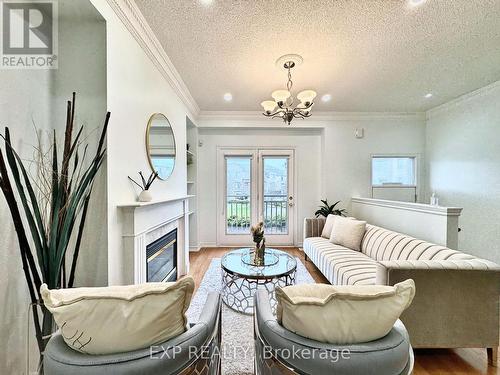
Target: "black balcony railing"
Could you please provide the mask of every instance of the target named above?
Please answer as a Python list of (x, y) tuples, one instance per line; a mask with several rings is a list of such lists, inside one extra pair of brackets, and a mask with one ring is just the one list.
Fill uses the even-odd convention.
[(227, 196), (227, 209), (226, 213), (227, 221), (227, 233), (250, 233), (251, 218), (251, 214), (250, 201), (248, 196)]
[[(284, 234), (288, 232), (288, 204), (286, 195), (264, 195), (264, 204), (263, 208), (265, 232), (267, 234)], [(227, 232), (231, 234), (238, 233), (249, 233), (251, 224), (251, 210), (249, 196), (227, 196)]]

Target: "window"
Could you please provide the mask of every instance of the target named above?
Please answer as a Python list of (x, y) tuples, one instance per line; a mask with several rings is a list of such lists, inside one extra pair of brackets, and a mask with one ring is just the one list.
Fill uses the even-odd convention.
[(388, 156), (372, 156), (372, 186), (382, 187), (387, 186), (412, 187), (416, 186), (416, 157)]

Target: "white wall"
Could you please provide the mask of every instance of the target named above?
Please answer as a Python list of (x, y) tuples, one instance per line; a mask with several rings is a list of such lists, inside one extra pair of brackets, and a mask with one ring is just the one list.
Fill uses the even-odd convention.
[(137, 177), (138, 170), (149, 174), (150, 170), (146, 155), (145, 132), (149, 118), (155, 111), (165, 114), (172, 126), (176, 142), (177, 154), (176, 164), (173, 173), (167, 181), (156, 181), (151, 189), (154, 199), (182, 196), (186, 194), (186, 117), (189, 111), (150, 59), (105, 0), (91, 0), (107, 21), (107, 74), (108, 108), (111, 112), (111, 118), (107, 141), (108, 151), (107, 167), (108, 177), (108, 276), (110, 284), (122, 284), (124, 279), (120, 268), (116, 266), (121, 263), (123, 255), (122, 250), (121, 226), (122, 218), (117, 205), (135, 201), (138, 193), (133, 184), (128, 180), (126, 176)]
[[(72, 91), (77, 91), (76, 125), (85, 125), (84, 140), (95, 146), (106, 111), (105, 28), (104, 21), (88, 1), (59, 0), (59, 68), (55, 70), (0, 70), (0, 122), (3, 126), (9, 126), (14, 146), (25, 160), (33, 160), (33, 147), (36, 143), (35, 125), (45, 143), (49, 140), (48, 134), (55, 130), (59, 140), (63, 139), (66, 114), (66, 101), (71, 98)], [(28, 335), (28, 291), (22, 267), (17, 238), (3, 194), (0, 193), (0, 277), (0, 293), (0, 374), (23, 374), (26, 367), (26, 339), (34, 344), (33, 328)], [(100, 210), (106, 199), (105, 165), (103, 167), (94, 188), (76, 274), (76, 285), (104, 285), (107, 280), (106, 234), (106, 210)], [(37, 357), (36, 345), (31, 345), (32, 364), (36, 367)], [(104, 249), (98, 247), (104, 241)], [(94, 150), (90, 146), (89, 155)], [(69, 252), (67, 260), (73, 256)], [(82, 48), (74, 48), (75, 44)], [(92, 63), (92, 69), (87, 68)]]
[[(349, 210), (351, 196), (370, 197), (370, 182), (371, 154), (413, 154), (418, 156), (419, 163), (419, 185), (424, 186), (425, 117), (418, 114), (336, 114), (325, 116), (319, 114), (301, 122), (296, 121), (292, 126), (288, 127), (276, 120), (256, 117), (252, 113), (246, 116), (229, 114), (223, 115), (201, 115), (198, 121), (200, 138), (205, 144), (198, 151), (200, 160), (198, 189), (199, 199), (199, 240), (201, 246), (212, 246), (216, 244), (215, 212), (216, 202), (215, 190), (216, 146), (241, 146), (246, 145), (279, 146), (288, 143), (296, 144), (307, 155), (307, 159), (298, 161), (299, 181), (304, 192), (313, 189), (310, 194), (298, 195), (296, 202), (302, 206), (298, 215), (299, 224), (295, 244), (300, 245), (302, 241), (302, 221), (304, 217), (313, 215), (322, 198), (327, 198), (329, 202), (342, 201), (341, 205)], [(365, 128), (364, 138), (358, 139), (354, 136), (356, 128)], [(306, 141), (310, 133), (314, 138), (314, 146)], [(312, 164), (315, 159), (319, 164)]]
[(427, 131), (428, 196), (434, 191), (438, 195), (440, 204), (464, 207), (460, 218), (459, 249), (500, 263), (500, 138), (498, 134), (500, 127), (500, 81), (428, 112)]
[[(87, 155), (95, 155), (107, 109), (106, 84), (106, 22), (88, 0), (77, 2), (65, 0), (59, 2), (59, 69), (52, 76), (49, 88), (52, 102), (50, 116), (50, 122), (63, 129), (66, 116), (66, 101), (70, 99), (73, 91), (77, 93), (76, 100), (75, 127), (84, 126), (82, 137), (89, 146)], [(107, 214), (104, 203), (107, 199), (106, 186), (106, 163), (104, 163), (97, 175), (92, 194), (78, 263), (75, 282), (76, 286), (102, 286), (107, 284)], [(69, 268), (72, 258), (72, 253), (68, 251), (67, 262)], [(75, 49), (76, 44), (79, 48)]]
[(216, 246), (216, 223), (220, 216), (217, 212), (217, 147), (233, 146), (238, 147), (281, 147), (285, 149), (295, 149), (295, 179), (297, 183), (295, 189), (296, 215), (296, 224), (295, 243), (302, 242), (302, 223), (304, 218), (312, 215), (320, 198), (320, 186), (318, 182), (320, 178), (320, 151), (321, 133), (319, 129), (306, 130), (302, 129), (284, 128), (280, 129), (200, 129), (199, 138), (204, 145), (197, 148), (198, 158), (198, 231), (200, 246)]
[[(26, 327), (28, 323), (27, 311), (30, 301), (22, 267), (17, 237), (8, 207), (2, 192), (0, 192), (0, 282), (2, 286), (0, 290), (0, 374), (18, 374), (23, 372), (25, 367), (25, 340), (27, 336)], [(0, 131), (4, 135), (4, 127), (8, 126), (11, 132), (13, 144), (23, 158), (31, 159), (33, 154), (31, 145), (37, 144), (32, 119), (41, 131), (50, 130), (51, 126), (48, 120), (50, 109), (50, 94), (47, 88), (49, 84), (50, 77), (47, 71), (0, 71), (0, 123), (2, 127)], [(1, 149), (5, 150), (3, 139), (0, 139)]]
[[(371, 156), (375, 154), (409, 154), (416, 155), (419, 168), (418, 173), (419, 186), (423, 186), (423, 158), (425, 147), (425, 124), (424, 119), (417, 116), (388, 116), (360, 121), (355, 119), (335, 121), (324, 127), (324, 159), (329, 162), (323, 164), (324, 188), (324, 196), (331, 201), (341, 200), (344, 206), (350, 211), (350, 197), (371, 197)], [(354, 137), (355, 130), (358, 126), (364, 128), (364, 138), (358, 139)]]

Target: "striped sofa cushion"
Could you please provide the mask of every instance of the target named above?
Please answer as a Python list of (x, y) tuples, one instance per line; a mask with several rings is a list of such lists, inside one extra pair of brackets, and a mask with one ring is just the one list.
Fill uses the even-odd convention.
[(389, 261), (396, 260), (415, 261), (420, 260), (431, 261), (457, 261), (457, 263), (468, 268), (477, 268), (482, 269), (487, 268), (496, 267), (496, 264), (443, 246), (434, 244), (376, 226), (367, 224), (366, 231), (361, 244), (361, 252), (373, 259), (379, 261)]
[(304, 251), (311, 260), (320, 270), (327, 279), (334, 285), (370, 285), (375, 284), (377, 264), (374, 260), (360, 252), (349, 249), (339, 245), (334, 245), (327, 239), (320, 237), (311, 237), (305, 239), (303, 245)]

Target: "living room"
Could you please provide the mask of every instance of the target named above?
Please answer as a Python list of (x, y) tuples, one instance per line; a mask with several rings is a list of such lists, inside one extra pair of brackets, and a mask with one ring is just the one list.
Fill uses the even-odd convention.
[[(499, 339), (500, 213), (500, 141), (493, 137), (500, 124), (500, 2), (472, 0), (330, 1), (113, 0), (3, 1), (0, 133), (0, 244), (4, 251), (1, 260), (0, 374), (136, 374), (141, 373), (308, 374), (496, 374)], [(285, 354), (299, 349), (298, 358)]]

